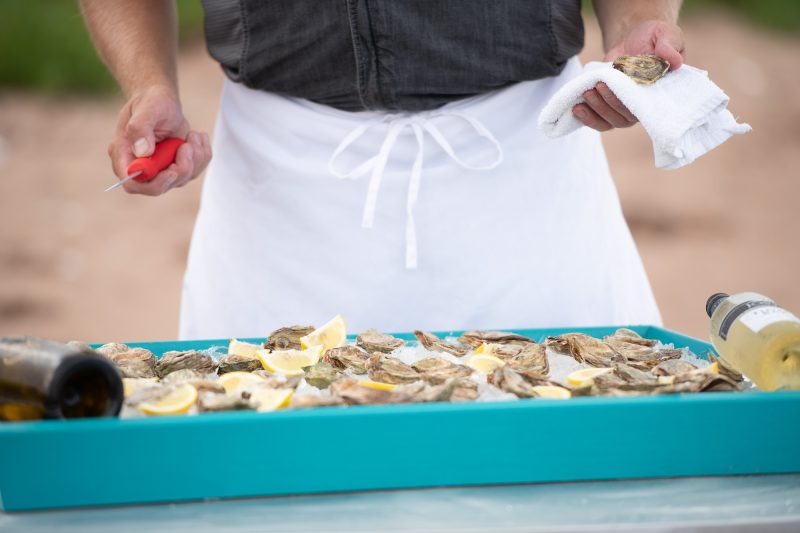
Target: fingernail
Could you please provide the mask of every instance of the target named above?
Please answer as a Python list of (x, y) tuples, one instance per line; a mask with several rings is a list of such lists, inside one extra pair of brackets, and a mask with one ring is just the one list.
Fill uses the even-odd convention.
[(574, 111), (574, 112), (577, 117), (582, 118), (586, 118), (586, 114), (584, 110), (580, 108), (579, 108)]
[(193, 150), (190, 145), (190, 147), (187, 150), (187, 156), (186, 154), (187, 160), (192, 161), (193, 159)]
[(144, 156), (147, 152), (149, 144), (146, 138), (141, 138), (134, 142), (134, 154), (138, 157)]

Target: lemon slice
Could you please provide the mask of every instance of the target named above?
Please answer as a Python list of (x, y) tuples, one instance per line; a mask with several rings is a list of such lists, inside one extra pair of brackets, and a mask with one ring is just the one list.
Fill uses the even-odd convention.
[(265, 387), (259, 387), (251, 390), (250, 400), (258, 406), (256, 411), (263, 412), (273, 411), (280, 408), (288, 406), (293, 393), (293, 389), (276, 389)]
[(487, 355), (483, 352), (478, 354), (474, 355), (467, 361), (466, 365), (472, 368), (480, 371), (486, 374), (489, 374), (498, 368), (504, 365), (504, 361), (492, 355)]
[(566, 379), (568, 384), (579, 386), (587, 386), (592, 384), (594, 377), (611, 372), (612, 368), (585, 368), (571, 372)]
[(240, 388), (246, 387), (250, 385), (263, 382), (265, 380), (258, 375), (246, 372), (236, 371), (223, 374), (218, 378), (218, 382), (220, 383), (227, 393), (231, 393)]
[(139, 405), (139, 409), (146, 414), (151, 415), (159, 415), (182, 414), (187, 412), (195, 402), (197, 398), (197, 391), (191, 384), (184, 384), (179, 386), (164, 396), (152, 402), (146, 402)]
[(386, 383), (369, 380), (360, 380), (357, 384), (367, 387), (378, 390), (392, 390), (398, 386), (395, 384)]
[(144, 386), (148, 386), (154, 384), (158, 382), (157, 378), (122, 378), (124, 395), (126, 398)]
[(333, 348), (343, 346), (346, 342), (346, 325), (344, 319), (341, 314), (335, 317), (323, 326), (300, 338), (302, 348), (307, 349), (314, 346), (322, 346), (324, 351)]
[(256, 357), (256, 352), (263, 347), (262, 346), (237, 340), (237, 339), (232, 338), (229, 343), (228, 352), (229, 355), (237, 355), (245, 357)]
[(671, 375), (667, 376), (658, 376), (657, 380), (659, 385), (670, 385), (674, 384), (675, 379), (675, 375)]
[(532, 389), (538, 397), (550, 399), (569, 399), (571, 395), (570, 391), (560, 387), (548, 385), (533, 386)]
[(265, 369), (283, 374), (287, 376), (298, 375), (303, 374), (303, 368), (318, 363), (324, 348), (321, 344), (304, 350), (278, 350), (270, 352), (266, 350), (258, 350), (257, 355)]

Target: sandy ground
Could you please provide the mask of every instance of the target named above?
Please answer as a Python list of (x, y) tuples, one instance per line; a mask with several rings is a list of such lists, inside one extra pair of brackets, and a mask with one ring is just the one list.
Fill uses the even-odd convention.
[[(199, 182), (157, 199), (101, 192), (114, 179), (105, 152), (122, 101), (116, 98), (57, 100), (22, 94), (0, 92), (0, 334), (25, 333), (66, 340), (151, 340), (176, 338), (181, 280), (200, 189)], [(703, 338), (708, 324), (703, 310), (706, 297), (716, 291), (758, 290), (800, 313), (800, 260), (798, 204), (800, 193), (800, 75), (794, 66), (800, 54), (800, 40), (760, 32), (725, 14), (690, 18), (685, 23), (689, 63), (709, 70), (712, 78), (731, 96), (733, 113), (754, 127), (752, 134), (736, 138), (687, 167), (673, 172), (654, 169), (650, 142), (641, 127), (607, 133), (604, 139), (625, 212), (637, 240), (667, 326)], [(184, 51), (179, 64), (185, 112), (195, 128), (212, 131), (222, 75), (199, 44)], [(599, 35), (592, 20), (586, 21), (589, 31), (584, 60), (600, 57)]]

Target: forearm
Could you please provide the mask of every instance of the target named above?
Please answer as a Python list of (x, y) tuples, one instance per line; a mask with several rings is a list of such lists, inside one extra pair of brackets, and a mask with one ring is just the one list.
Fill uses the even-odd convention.
[(618, 43), (634, 26), (645, 21), (655, 20), (676, 23), (682, 0), (593, 0), (594, 9), (602, 32), (604, 49), (606, 52)]
[(166, 86), (177, 93), (177, 74), (176, 70), (177, 48), (177, 15), (173, 0), (80, 0), (82, 12), (99, 55), (112, 73), (125, 94), (130, 97), (144, 88), (157, 85)]

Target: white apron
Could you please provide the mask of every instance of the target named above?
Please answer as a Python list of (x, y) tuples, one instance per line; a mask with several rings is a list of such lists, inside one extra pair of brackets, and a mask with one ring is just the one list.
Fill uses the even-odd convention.
[(254, 90), (226, 81), (214, 138), (214, 158), (207, 173), (184, 282), (180, 338), (263, 337), (277, 327), (295, 324), (321, 324), (340, 312), (353, 333), (373, 327), (383, 331), (442, 330), (661, 323), (648, 281), (619, 204), (598, 133), (587, 128), (551, 141), (537, 131), (537, 116), (549, 97), (581, 68), (573, 58), (560, 76), (516, 85), (419, 114), (347, 113), (303, 100)]

